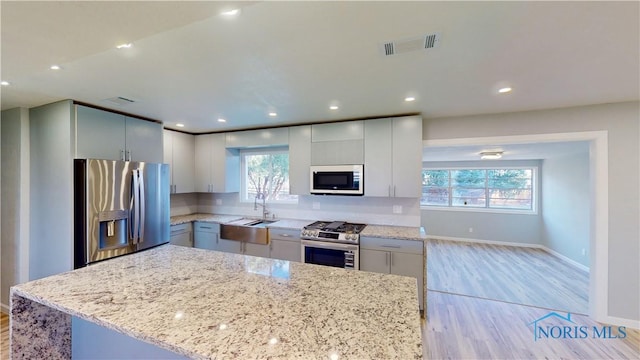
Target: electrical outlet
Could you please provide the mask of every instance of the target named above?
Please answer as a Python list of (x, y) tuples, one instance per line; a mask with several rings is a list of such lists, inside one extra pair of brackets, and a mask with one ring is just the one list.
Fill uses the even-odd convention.
[(393, 205), (393, 211), (392, 209), (393, 214), (401, 214), (402, 212), (402, 206), (400, 205)]
[(312, 205), (312, 209), (317, 210), (321, 209), (320, 208), (320, 203), (318, 202), (313, 202)]
[(215, 201), (216, 205), (222, 205), (222, 199), (216, 199)]
[(469, 233), (473, 233), (473, 227), (469, 227), (468, 230)]

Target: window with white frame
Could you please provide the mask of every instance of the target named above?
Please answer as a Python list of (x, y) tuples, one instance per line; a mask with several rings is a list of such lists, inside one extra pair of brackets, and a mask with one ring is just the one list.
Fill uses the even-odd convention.
[(426, 168), (422, 170), (422, 190), (421, 205), (433, 207), (501, 209), (511, 210), (534, 211), (534, 189), (536, 168), (504, 167), (506, 168), (497, 168), (437, 169)]
[(297, 195), (289, 195), (289, 156), (287, 148), (279, 147), (278, 148), (270, 147), (271, 148), (250, 149), (241, 151), (242, 177), (241, 200), (246, 201), (253, 202), (258, 194), (264, 194), (265, 201), (274, 202), (293, 202), (297, 201)]

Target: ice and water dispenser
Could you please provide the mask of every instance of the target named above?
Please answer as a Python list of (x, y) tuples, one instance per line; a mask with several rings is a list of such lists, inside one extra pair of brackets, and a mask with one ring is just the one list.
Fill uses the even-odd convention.
[(98, 214), (99, 228), (99, 248), (102, 250), (117, 248), (128, 246), (128, 210), (115, 210), (113, 211), (103, 211)]

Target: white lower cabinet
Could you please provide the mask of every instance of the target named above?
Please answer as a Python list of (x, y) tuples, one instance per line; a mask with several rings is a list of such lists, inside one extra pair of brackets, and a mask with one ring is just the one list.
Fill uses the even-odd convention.
[(218, 250), (219, 242), (219, 231), (220, 225), (215, 223), (199, 222), (194, 222), (194, 247), (197, 248), (212, 250)]
[(174, 225), (170, 227), (170, 244), (189, 247), (193, 247), (192, 234), (192, 223), (186, 223), (184, 224)]
[(216, 250), (224, 252), (240, 254), (262, 257), (269, 257), (269, 246), (267, 245), (250, 243), (242, 241), (232, 240), (220, 238), (218, 244), (218, 246)]
[(243, 242), (243, 252), (241, 252), (245, 255), (248, 255), (268, 258), (269, 256), (269, 245), (251, 243)]
[(290, 261), (301, 262), (301, 253), (300, 230), (274, 229), (270, 229), (269, 257), (271, 258)]
[(377, 238), (361, 237), (360, 242), (360, 270), (381, 273), (385, 273), (413, 277), (417, 279), (419, 303), (420, 309), (424, 311), (424, 284), (423, 282), (425, 269), (424, 258), (424, 244), (420, 241)]
[(231, 240), (220, 238), (218, 244), (217, 248), (215, 250), (232, 253), (241, 254), (243, 249), (242, 244), (243, 244), (241, 241)]

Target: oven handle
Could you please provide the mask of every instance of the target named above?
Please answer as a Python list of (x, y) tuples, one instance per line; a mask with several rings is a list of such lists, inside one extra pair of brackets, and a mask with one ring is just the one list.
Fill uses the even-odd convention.
[(330, 249), (343, 250), (350, 250), (357, 251), (360, 247), (357, 245), (344, 244), (336, 243), (325, 242), (310, 240), (312, 241), (306, 240), (301, 240), (302, 246), (311, 247)]

